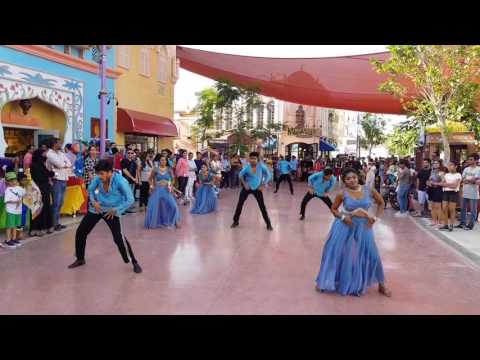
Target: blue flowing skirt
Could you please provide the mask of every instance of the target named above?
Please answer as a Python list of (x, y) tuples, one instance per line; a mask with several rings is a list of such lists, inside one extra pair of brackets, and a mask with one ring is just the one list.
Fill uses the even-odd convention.
[(217, 210), (217, 194), (214, 189), (212, 185), (202, 185), (197, 191), (195, 200), (195, 204), (191, 211), (192, 214), (206, 214)]
[(328, 238), (324, 247), (320, 269), (316, 281), (318, 288), (324, 291), (340, 293), (342, 295), (349, 295), (358, 296), (363, 295), (368, 288), (374, 284), (384, 282), (384, 275), (382, 263), (374, 240), (374, 235), (372, 229), (367, 227), (367, 219), (354, 217), (351, 228), (339, 219), (335, 220), (330, 231)]
[(167, 187), (162, 186), (158, 186), (149, 198), (145, 219), (145, 228), (151, 229), (156, 228), (172, 226), (180, 221), (180, 211), (174, 196), (169, 192)]

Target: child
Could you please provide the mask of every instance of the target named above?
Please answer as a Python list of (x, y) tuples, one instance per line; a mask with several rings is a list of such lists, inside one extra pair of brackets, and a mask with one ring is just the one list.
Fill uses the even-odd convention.
[(7, 216), (6, 219), (6, 239), (3, 246), (10, 248), (21, 246), (20, 241), (16, 240), (17, 231), (16, 229), (21, 226), (22, 214), (22, 202), (25, 191), (18, 185), (16, 173), (12, 172), (8, 172), (5, 177), (7, 185), (5, 192), (5, 198), (4, 198)]

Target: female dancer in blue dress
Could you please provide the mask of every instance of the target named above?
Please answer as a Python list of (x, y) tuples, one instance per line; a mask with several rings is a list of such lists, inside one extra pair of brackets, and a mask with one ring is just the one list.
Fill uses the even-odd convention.
[[(359, 184), (359, 175), (356, 170), (346, 168), (342, 174), (342, 180), (345, 185), (344, 191), (337, 196), (331, 210), (336, 218), (332, 226), (326, 243), (324, 247), (320, 270), (316, 280), (316, 290), (321, 291), (336, 292), (342, 295), (351, 295), (358, 296), (363, 295), (371, 285), (378, 283), (378, 292), (390, 298), (391, 292), (386, 288), (382, 263), (375, 242), (372, 227), (384, 210), (384, 204), (382, 196), (375, 190)], [(367, 211), (372, 204), (372, 197), (377, 206), (376, 216), (372, 217)], [(339, 207), (343, 204), (344, 211), (339, 211)]]
[(173, 188), (171, 184), (174, 178), (173, 172), (168, 166), (167, 158), (164, 156), (160, 156), (159, 166), (153, 169), (149, 180), (150, 184), (150, 188), (153, 192), (149, 200), (145, 220), (145, 227), (149, 229), (172, 226), (179, 227), (180, 213), (177, 203), (173, 194)]
[(195, 204), (191, 211), (192, 214), (205, 214), (216, 211), (217, 207), (217, 195), (214, 189), (214, 182), (216, 174), (210, 171), (207, 165), (203, 164), (199, 173), (199, 180), (201, 184), (200, 188), (197, 191), (196, 199), (195, 200)]

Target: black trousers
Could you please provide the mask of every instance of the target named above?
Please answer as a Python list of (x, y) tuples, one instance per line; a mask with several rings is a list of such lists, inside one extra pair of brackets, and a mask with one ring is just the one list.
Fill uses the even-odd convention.
[(178, 189), (184, 196), (185, 194), (186, 186), (188, 182), (188, 177), (178, 177)]
[(36, 231), (47, 230), (53, 227), (52, 197), (52, 189), (49, 184), (39, 186), (41, 191), (43, 207), (40, 214), (31, 222), (31, 230)]
[(128, 241), (122, 233), (121, 225), (119, 217), (113, 217), (112, 219), (108, 220), (104, 218), (104, 214), (99, 214), (87, 212), (76, 231), (75, 240), (76, 256), (78, 260), (85, 260), (85, 255), (86, 241), (89, 234), (101, 219), (103, 219), (111, 230), (115, 244), (116, 244), (124, 262), (126, 263), (130, 262), (127, 252), (126, 246), (127, 246), (129, 254), (133, 263), (137, 263), (130, 245)]
[(145, 206), (145, 208), (148, 204), (149, 194), (149, 190), (150, 186), (149, 182), (142, 182), (140, 188), (140, 198), (139, 205), (141, 206)]
[(229, 170), (228, 172), (222, 171), (222, 181), (220, 187), (223, 188), (229, 188), (230, 186), (230, 179), (231, 175)]
[(263, 194), (260, 190), (246, 190), (242, 187), (233, 220), (234, 222), (238, 222), (245, 202), (249, 195), (252, 194), (256, 199), (262, 214), (264, 220), (267, 226), (271, 224), (265, 205), (264, 201)]
[(276, 190), (274, 191), (278, 191), (279, 187), (281, 182), (287, 180), (289, 184), (290, 190), (290, 191), (293, 195), (293, 186), (290, 174), (282, 174), (277, 178), (276, 185)]
[(300, 214), (303, 216), (305, 216), (306, 207), (309, 201), (314, 198), (316, 197), (320, 199), (327, 205), (330, 210), (332, 206), (332, 202), (328, 196), (321, 196), (323, 197), (313, 194), (309, 194), (311, 193), (307, 192), (304, 197), (301, 204), (301, 209)]

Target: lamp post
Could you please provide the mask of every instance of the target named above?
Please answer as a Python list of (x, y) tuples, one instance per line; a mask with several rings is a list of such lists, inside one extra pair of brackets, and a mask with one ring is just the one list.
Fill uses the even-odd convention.
[(99, 69), (101, 86), (99, 94), (100, 96), (100, 156), (102, 159), (105, 155), (106, 129), (106, 96), (108, 92), (106, 88), (106, 57), (107, 59), (106, 50), (106, 45), (99, 45), (100, 54)]

